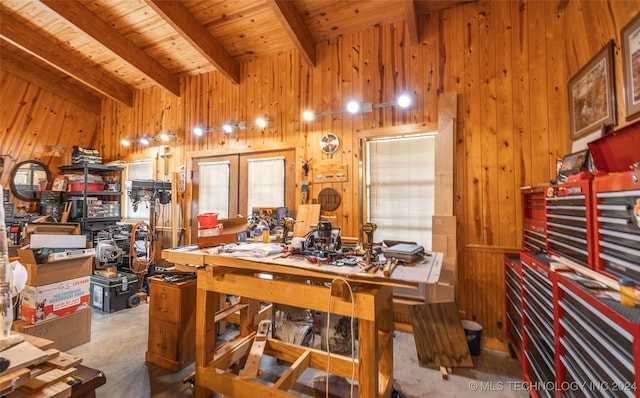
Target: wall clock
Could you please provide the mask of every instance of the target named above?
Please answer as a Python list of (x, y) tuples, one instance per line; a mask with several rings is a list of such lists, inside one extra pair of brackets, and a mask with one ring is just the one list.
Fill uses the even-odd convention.
[(331, 154), (337, 151), (339, 144), (339, 138), (335, 134), (331, 133), (327, 133), (322, 136), (320, 142), (320, 146), (322, 151), (327, 154)]

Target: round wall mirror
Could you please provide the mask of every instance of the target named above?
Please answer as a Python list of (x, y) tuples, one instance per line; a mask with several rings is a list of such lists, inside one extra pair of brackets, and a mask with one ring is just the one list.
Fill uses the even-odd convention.
[(23, 201), (37, 201), (39, 197), (38, 192), (45, 190), (49, 185), (51, 181), (51, 176), (46, 166), (41, 162), (32, 160), (28, 160), (16, 164), (11, 173), (10, 178), (10, 188), (13, 195), (17, 198)]

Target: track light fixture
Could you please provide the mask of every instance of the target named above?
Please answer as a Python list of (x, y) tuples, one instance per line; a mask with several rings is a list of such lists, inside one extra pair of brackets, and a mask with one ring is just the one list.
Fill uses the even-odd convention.
[(236, 127), (237, 126), (233, 120), (234, 119), (232, 119), (224, 124), (223, 123), (222, 129), (228, 134), (233, 132), (234, 127)]
[(150, 138), (148, 134), (149, 133), (145, 133), (142, 137), (138, 139), (138, 142), (143, 145), (145, 145), (145, 146), (150, 144)]
[(121, 141), (121, 145), (128, 147), (133, 143), (139, 143), (145, 146), (149, 145), (153, 142), (159, 141), (162, 142), (168, 142), (172, 138), (178, 137), (178, 134), (170, 131), (171, 130), (167, 130), (157, 135), (152, 136), (147, 132), (143, 134), (143, 136), (139, 138), (124, 137)]
[(308, 109), (303, 112), (302, 116), (305, 121), (312, 121), (316, 116), (320, 116), (348, 112), (352, 114), (363, 113), (368, 113), (373, 111), (373, 109), (390, 106), (397, 106), (402, 109), (406, 109), (410, 107), (413, 102), (413, 96), (407, 92), (399, 94), (395, 102), (387, 102), (375, 104), (369, 103), (362, 103), (354, 99), (350, 100), (346, 105), (345, 109), (317, 112), (311, 109)]
[(222, 131), (226, 134), (231, 134), (236, 128), (242, 130), (248, 127), (253, 126), (257, 126), (260, 128), (265, 128), (270, 122), (269, 116), (267, 114), (263, 114), (257, 118), (254, 122), (249, 122), (243, 121), (235, 122), (232, 118), (221, 126), (217, 127), (209, 127), (197, 126), (192, 129), (193, 134), (197, 136), (202, 136), (206, 133), (217, 131)]

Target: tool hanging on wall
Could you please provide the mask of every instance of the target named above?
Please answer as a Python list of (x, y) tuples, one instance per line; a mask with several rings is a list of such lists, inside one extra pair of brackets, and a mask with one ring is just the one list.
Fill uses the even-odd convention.
[(301, 195), (302, 203), (306, 203), (308, 201), (309, 193), (309, 185), (310, 183), (308, 179), (309, 170), (310, 170), (309, 164), (311, 161), (311, 159), (304, 161), (300, 158), (301, 163), (302, 161), (302, 166), (304, 178), (301, 182)]

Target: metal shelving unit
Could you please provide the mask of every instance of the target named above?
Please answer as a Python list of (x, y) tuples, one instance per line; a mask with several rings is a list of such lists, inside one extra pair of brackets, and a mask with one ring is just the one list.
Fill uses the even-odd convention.
[[(87, 235), (87, 240), (93, 242), (96, 233), (121, 220), (122, 190), (122, 167), (85, 163), (77, 164), (59, 167), (60, 172), (64, 174), (79, 174), (83, 176), (83, 183), (82, 190), (64, 192), (63, 199), (73, 203), (69, 220), (81, 223), (82, 234)], [(89, 174), (99, 175), (103, 177), (113, 178), (117, 182), (114, 187), (108, 187), (102, 190), (90, 190)], [(88, 198), (97, 198), (97, 200), (111, 202), (104, 204), (94, 204), (88, 203)]]

